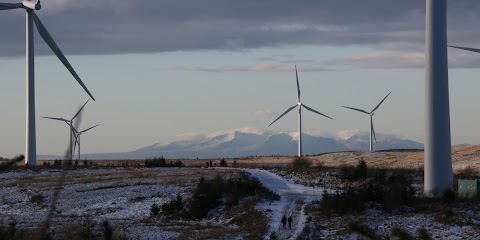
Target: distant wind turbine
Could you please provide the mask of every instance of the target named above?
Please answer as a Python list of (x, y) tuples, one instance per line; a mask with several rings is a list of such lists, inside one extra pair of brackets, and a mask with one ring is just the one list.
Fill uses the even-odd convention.
[(332, 118), (313, 109), (302, 103), (300, 97), (300, 89), (298, 77), (297, 67), (295, 66), (296, 77), (297, 89), (297, 94), (298, 100), (297, 104), (289, 108), (269, 125), (270, 126), (282, 117), (295, 108), (298, 107), (298, 129), (299, 133), (298, 148), (298, 158), (302, 157), (302, 118), (301, 111), (302, 107), (303, 107), (310, 111), (318, 114), (327, 118), (332, 119)]
[(42, 9), (41, 8), (40, 0), (34, 2), (25, 0), (20, 3), (0, 3), (0, 10), (18, 9), (22, 8), (26, 10), (26, 88), (27, 90), (26, 105), (27, 110), (26, 115), (26, 142), (25, 163), (34, 166), (36, 165), (36, 141), (35, 118), (35, 102), (34, 79), (34, 38), (33, 27), (34, 23), (40, 35), (55, 54), (77, 81), (93, 100), (96, 100), (83, 83), (58, 46), (53, 39), (34, 11)]
[(74, 148), (73, 143), (74, 145), (73, 138), (74, 136), (76, 139), (76, 134), (74, 126), (74, 119), (78, 116), (90, 99), (85, 102), (85, 103), (70, 120), (64, 119), (65, 118), (47, 117), (42, 117), (42, 118), (60, 121), (66, 122), (65, 123), (69, 126), (70, 130), (70, 142), (69, 149), (70, 153), (69, 155), (70, 159), (67, 160), (73, 160)]
[(100, 125), (98, 124), (94, 126), (86, 129), (79, 132), (74, 128), (73, 129), (75, 133), (75, 142), (73, 152), (75, 152), (75, 147), (78, 146), (78, 160), (81, 160), (80, 144), (80, 140), (81, 134), (82, 134)]
[(384, 97), (381, 101), (372, 111), (368, 112), (364, 110), (361, 109), (344, 106), (342, 106), (342, 107), (350, 109), (356, 111), (364, 113), (370, 116), (370, 152), (373, 152), (373, 139), (375, 139), (375, 144), (376, 142), (376, 136), (373, 124), (373, 117), (374, 113), (384, 101), (391, 93), (392, 92), (388, 93), (386, 97)]

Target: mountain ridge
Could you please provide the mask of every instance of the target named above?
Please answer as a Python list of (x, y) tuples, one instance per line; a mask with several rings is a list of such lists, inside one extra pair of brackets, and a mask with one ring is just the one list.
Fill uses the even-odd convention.
[[(298, 134), (295, 132), (268, 132), (237, 130), (239, 129), (202, 136), (195, 136), (190, 138), (174, 140), (167, 142), (161, 142), (129, 152), (105, 153), (82, 154), (82, 159), (143, 159), (163, 156), (170, 159), (218, 158), (228, 158), (252, 156), (269, 156), (273, 155), (282, 156), (293, 156), (297, 155), (298, 147)], [(369, 137), (368, 133), (356, 133), (347, 138), (339, 138), (315, 136), (304, 133), (302, 134), (303, 146), (303, 154), (308, 155), (317, 155), (331, 152), (354, 151), (368, 151), (369, 141)], [(378, 134), (377, 144), (373, 147), (376, 150), (407, 149), (423, 149), (423, 144), (393, 135)], [(39, 159), (60, 159), (60, 156), (46, 155), (40, 155)]]

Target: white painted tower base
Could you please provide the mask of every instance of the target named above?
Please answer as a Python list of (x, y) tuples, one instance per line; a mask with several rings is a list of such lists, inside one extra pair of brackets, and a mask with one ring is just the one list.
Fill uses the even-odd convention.
[(447, 190), (451, 190), (453, 186), (451, 151), (450, 120), (449, 109), (449, 94), (448, 77), (446, 15), (446, 0), (426, 0), (426, 50), (425, 55), (426, 59), (425, 102), (425, 145), (424, 188), (425, 194), (435, 197), (441, 197)]

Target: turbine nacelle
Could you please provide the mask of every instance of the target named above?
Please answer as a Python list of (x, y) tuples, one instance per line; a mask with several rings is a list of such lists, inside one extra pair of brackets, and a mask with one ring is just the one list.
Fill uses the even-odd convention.
[(302, 106), (302, 104), (303, 103), (299, 102), (298, 101), (297, 106)]
[(25, 9), (30, 10), (39, 10), (41, 9), (41, 5), (39, 0), (38, 0), (35, 2), (30, 1), (26, 0), (24, 0), (23, 2), (22, 0), (22, 5), (23, 5)]

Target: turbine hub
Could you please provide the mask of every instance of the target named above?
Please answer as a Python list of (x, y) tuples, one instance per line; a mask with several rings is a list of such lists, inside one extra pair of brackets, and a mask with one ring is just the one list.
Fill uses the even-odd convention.
[(303, 104), (300, 102), (298, 102), (297, 105), (300, 106)]
[(30, 10), (40, 10), (41, 8), (41, 6), (40, 1), (33, 2), (31, 1), (25, 0), (23, 1), (22, 2), (22, 3), (25, 9)]

